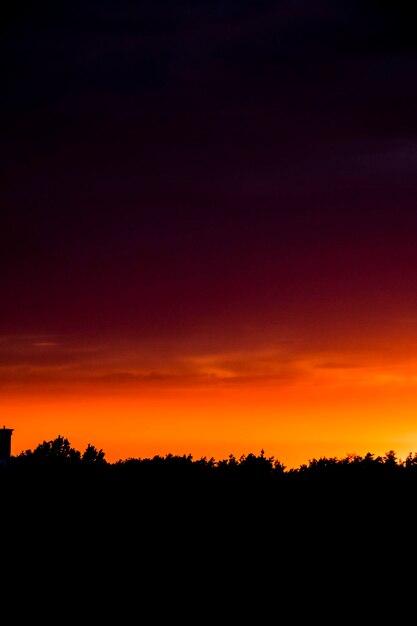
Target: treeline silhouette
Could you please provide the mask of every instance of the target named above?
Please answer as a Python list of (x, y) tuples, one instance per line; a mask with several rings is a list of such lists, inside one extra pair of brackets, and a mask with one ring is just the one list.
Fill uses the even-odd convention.
[(296, 468), (287, 469), (285, 465), (273, 457), (267, 457), (262, 449), (259, 454), (250, 453), (237, 458), (233, 455), (221, 460), (203, 457), (195, 460), (191, 455), (157, 455), (151, 458), (129, 458), (111, 463), (106, 460), (104, 451), (89, 443), (83, 452), (72, 447), (68, 439), (60, 435), (54, 439), (43, 442), (33, 449), (12, 456), (0, 466), (0, 474), (3, 490), (30, 488), (32, 494), (35, 487), (40, 494), (42, 488), (53, 490), (51, 494), (70, 487), (81, 495), (93, 495), (104, 489), (107, 495), (150, 496), (156, 498), (158, 494), (171, 499), (186, 495), (197, 501), (205, 497), (227, 497), (228, 503), (243, 495), (248, 498), (268, 497), (268, 504), (274, 504), (287, 497), (300, 504), (301, 499), (318, 498), (324, 495), (334, 501), (359, 495), (371, 499), (382, 495), (386, 497), (413, 496), (417, 489), (417, 453), (409, 453), (405, 460), (398, 459), (394, 449), (381, 456), (349, 454), (342, 458), (332, 457), (314, 458)]
[(77, 469), (85, 472), (93, 471), (102, 476), (118, 475), (125, 477), (133, 476), (175, 478), (187, 479), (192, 478), (203, 479), (207, 478), (255, 480), (270, 481), (324, 479), (338, 480), (364, 478), (379, 479), (396, 479), (417, 478), (417, 453), (410, 452), (404, 460), (398, 459), (395, 450), (388, 451), (382, 456), (369, 452), (363, 456), (356, 454), (348, 454), (344, 457), (326, 457), (314, 458), (296, 468), (287, 469), (285, 465), (273, 456), (266, 457), (263, 448), (258, 455), (252, 453), (244, 454), (237, 458), (231, 453), (228, 458), (220, 460), (204, 457), (195, 460), (192, 455), (175, 455), (168, 453), (164, 456), (156, 455), (150, 458), (132, 457), (112, 463), (106, 460), (104, 451), (89, 443), (83, 452), (74, 448), (66, 437), (59, 435), (55, 439), (42, 442), (32, 450), (28, 449), (7, 459), (0, 467), (4, 476), (27, 471), (34, 472), (63, 472), (68, 476), (77, 476)]
[[(5, 543), (17, 545), (25, 562), (49, 564), (48, 574), (52, 585), (76, 576), (91, 594), (91, 583), (111, 596), (117, 589), (120, 599), (129, 589), (129, 607), (139, 592), (142, 603), (150, 595), (156, 607), (163, 596), (174, 602), (191, 594), (205, 606), (218, 606), (223, 593), (227, 598), (235, 586), (243, 594), (263, 596), (264, 591), (285, 603), (285, 589), (295, 585), (300, 597), (314, 602), (324, 591), (335, 596), (349, 592), (350, 586), (343, 577), (349, 570), (349, 580), (367, 593), (371, 566), (373, 581), (393, 574), (399, 558), (405, 558), (414, 542), (417, 505), (417, 454), (410, 453), (403, 462), (392, 449), (382, 456), (350, 454), (343, 458), (315, 458), (295, 469), (287, 469), (284, 464), (263, 452), (218, 460), (169, 454), (150, 458), (130, 458), (109, 463), (101, 449), (89, 444), (83, 452), (74, 449), (65, 437), (60, 436), (10, 458), (0, 466), (1, 521)], [(170, 612), (171, 604), (165, 602), (164, 610)]]

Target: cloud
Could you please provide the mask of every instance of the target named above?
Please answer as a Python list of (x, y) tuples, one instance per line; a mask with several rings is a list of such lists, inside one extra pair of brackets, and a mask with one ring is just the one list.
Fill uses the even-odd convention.
[(318, 363), (315, 367), (319, 369), (354, 369), (360, 367), (360, 363), (344, 362), (328, 361), (326, 362), (322, 362)]
[(137, 387), (146, 386), (209, 386), (221, 384), (258, 384), (271, 380), (287, 382), (305, 374), (299, 360), (291, 354), (292, 343), (282, 342), (274, 350), (254, 347), (250, 349), (219, 352), (198, 351), (197, 344), (189, 354), (187, 342), (164, 346), (142, 345), (138, 342), (104, 342), (101, 346), (66, 337), (47, 338), (36, 336), (16, 335), (0, 340), (0, 386), (30, 388), (34, 386), (56, 387), (69, 386)]
[(116, 393), (153, 389), (209, 389), (239, 387), (255, 388), (272, 387), (278, 390), (299, 385), (320, 386), (327, 389), (352, 385), (369, 386), (415, 384), (415, 363), (409, 348), (387, 349), (385, 345), (352, 347), (284, 340), (268, 343), (264, 340), (249, 342), (248, 347), (237, 349), (209, 349), (196, 339), (193, 343), (177, 341), (166, 345), (134, 341), (89, 342), (63, 336), (14, 335), (0, 338), (0, 387), (6, 391), (32, 392), (49, 391)]

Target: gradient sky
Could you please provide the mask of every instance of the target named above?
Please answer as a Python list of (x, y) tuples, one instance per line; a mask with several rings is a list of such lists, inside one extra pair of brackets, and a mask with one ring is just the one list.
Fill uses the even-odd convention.
[(416, 12), (405, 1), (186, 1), (77, 0), (70, 2), (7, 2), (1, 24), (0, 305), (0, 422), (13, 429), (13, 455), (62, 434), (81, 452), (90, 443), (105, 450), (107, 461), (172, 453), (219, 459), (264, 451), (292, 468), (313, 458), (396, 451), (401, 458), (417, 450), (417, 65)]

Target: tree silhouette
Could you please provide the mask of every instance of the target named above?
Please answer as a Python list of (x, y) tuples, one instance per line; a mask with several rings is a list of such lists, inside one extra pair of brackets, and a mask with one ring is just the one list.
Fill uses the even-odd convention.
[(51, 465), (55, 467), (62, 466), (83, 464), (105, 463), (105, 453), (101, 449), (97, 450), (95, 446), (89, 444), (83, 453), (73, 448), (67, 438), (58, 435), (55, 439), (41, 442), (33, 451), (29, 449), (21, 453), (15, 457), (16, 462), (25, 463), (25, 462), (40, 465)]
[(98, 450), (94, 445), (88, 444), (84, 452), (81, 456), (81, 462), (89, 464), (97, 464), (108, 463), (105, 459), (105, 454), (102, 449)]

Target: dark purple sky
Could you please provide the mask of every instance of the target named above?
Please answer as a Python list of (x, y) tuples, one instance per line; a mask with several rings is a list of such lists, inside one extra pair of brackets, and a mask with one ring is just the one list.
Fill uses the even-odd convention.
[(383, 324), (392, 315), (414, 316), (417, 312), (417, 208), (417, 62), (416, 13), (407, 2), (354, 1), (150, 2), (87, 0), (80, 2), (7, 2), (2, 24), (0, 280), (1, 286), (0, 328), (2, 333), (63, 333), (168, 336), (215, 328), (229, 336), (245, 325), (293, 324), (316, 333), (318, 325), (342, 318), (358, 325), (376, 314)]

